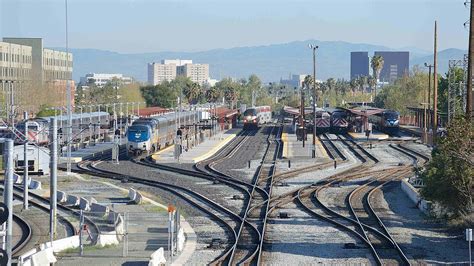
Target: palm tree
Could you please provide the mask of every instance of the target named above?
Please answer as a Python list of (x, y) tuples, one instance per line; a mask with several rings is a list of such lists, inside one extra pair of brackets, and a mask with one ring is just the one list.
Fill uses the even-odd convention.
[(186, 85), (184, 92), (185, 95), (188, 100), (189, 104), (196, 104), (198, 101), (202, 93), (201, 86), (197, 83), (192, 83)]
[(369, 76), (368, 79), (368, 84), (371, 92), (373, 91), (376, 86), (377, 83), (375, 77), (371, 76)]
[(310, 88), (311, 88), (314, 81), (312, 76), (310, 75), (306, 75), (308, 76), (305, 76), (303, 83), (305, 87)]
[(225, 100), (231, 104), (231, 109), (234, 109), (234, 104), (237, 98), (238, 98), (238, 94), (237, 90), (233, 87), (227, 87), (224, 92), (224, 94)]
[(355, 91), (358, 86), (358, 83), (357, 79), (352, 79), (350, 82), (349, 86), (350, 86), (352, 94), (353, 97), (355, 92)]
[(365, 76), (359, 76), (357, 79), (357, 84), (359, 85), (359, 89), (363, 94), (364, 92), (364, 88), (367, 83), (367, 77)]
[(206, 91), (205, 96), (207, 101), (210, 102), (215, 103), (220, 98), (221, 94), (221, 92), (216, 88), (218, 87), (213, 86)]
[[(384, 60), (382, 56), (378, 55), (375, 55), (371, 60), (371, 67), (373, 71), (373, 74), (375, 78), (376, 82), (378, 82), (380, 75), (380, 73), (382, 69), (384, 64)], [(375, 91), (374, 89), (375, 97), (377, 93), (377, 89), (375, 85)]]
[[(335, 90), (336, 88), (336, 80), (333, 78), (329, 78), (326, 82), (327, 88), (330, 92)], [(336, 92), (337, 94), (337, 91)]]

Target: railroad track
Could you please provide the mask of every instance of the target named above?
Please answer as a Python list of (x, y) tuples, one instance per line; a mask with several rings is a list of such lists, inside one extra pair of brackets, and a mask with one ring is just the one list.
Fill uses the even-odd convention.
[[(269, 203), (272, 193), (272, 186), (273, 182), (271, 177), (275, 174), (275, 164), (281, 150), (281, 140), (282, 126), (272, 127), (272, 131), (267, 140), (268, 144), (263, 157), (262, 162), (258, 169), (254, 179), (251, 197), (247, 205), (243, 219), (251, 224), (258, 229), (258, 234), (251, 234), (242, 227), (240, 228), (237, 239), (237, 243), (230, 257), (230, 264), (241, 264), (248, 265), (252, 264), (261, 265), (261, 257), (263, 245), (265, 237), (265, 231), (270, 207)], [(257, 188), (264, 190), (264, 194), (257, 192)]]
[(13, 214), (13, 222), (17, 224), (21, 231), (21, 237), (13, 247), (12, 250), (12, 255), (14, 256), (18, 255), (21, 250), (28, 244), (32, 236), (32, 230), (30, 226), (26, 220), (19, 216), (15, 214)]
[[(238, 215), (215, 201), (214, 201), (199, 193), (187, 188), (154, 180), (127, 175), (122, 174), (97, 168), (97, 166), (101, 161), (85, 161), (77, 165), (79, 169), (75, 170), (81, 173), (85, 173), (100, 177), (117, 180), (125, 180), (130, 183), (135, 183), (157, 188), (168, 192), (182, 199), (207, 215), (213, 218), (214, 221), (222, 226), (230, 235), (231, 241), (229, 242), (235, 243), (237, 234), (236, 231), (237, 226), (243, 222), (242, 218)], [(223, 254), (229, 254), (232, 249), (232, 245), (224, 250)], [(219, 264), (215, 261), (210, 264)], [(136, 162), (139, 163), (148, 164), (138, 161)]]
[[(18, 224), (22, 231), (22, 235), (16, 245), (12, 248), (12, 253), (14, 256), (19, 254), (19, 253), (29, 242), (32, 236), (32, 230), (30, 226), (27, 221), (18, 215), (14, 214), (13, 216), (14, 222)], [(36, 208), (49, 215), (50, 211), (49, 204), (49, 200), (41, 197), (35, 194), (30, 192), (29, 195), (29, 203), (32, 207)], [(76, 227), (64, 216), (58, 213), (58, 221), (65, 226), (67, 236), (76, 235)], [(14, 186), (13, 197), (21, 201), (23, 201), (22, 187), (18, 186)], [(4, 191), (4, 187), (0, 187), (0, 191)]]
[(329, 134), (324, 133), (323, 135), (322, 133), (323, 138), (321, 138), (321, 135), (318, 135), (319, 140), (322, 144), (324, 148), (327, 152), (330, 158), (334, 160), (342, 161), (346, 161), (347, 159), (343, 154), (335, 145), (333, 141), (328, 135)]

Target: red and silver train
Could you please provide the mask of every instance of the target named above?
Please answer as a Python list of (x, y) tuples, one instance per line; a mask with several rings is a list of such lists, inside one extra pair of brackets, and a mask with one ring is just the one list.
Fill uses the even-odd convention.
[[(73, 140), (79, 140), (82, 134), (83, 139), (95, 138), (109, 128), (110, 124), (110, 116), (108, 112), (91, 112), (93, 113), (72, 114), (72, 128)], [(27, 134), (28, 139), (31, 143), (35, 143), (39, 145), (46, 145), (49, 141), (50, 119), (55, 116), (48, 117), (28, 119), (28, 127)], [(58, 138), (62, 137), (61, 133), (66, 134), (66, 128), (68, 124), (68, 118), (67, 114), (62, 116), (56, 116), (57, 121), (58, 133), (59, 133)], [(25, 120), (16, 125), (17, 130), (23, 134), (25, 131)], [(23, 144), (23, 136), (15, 136), (15, 144)]]
[(258, 106), (256, 107), (252, 107), (245, 110), (243, 114), (244, 129), (256, 129), (262, 124), (270, 123), (272, 120), (271, 106)]

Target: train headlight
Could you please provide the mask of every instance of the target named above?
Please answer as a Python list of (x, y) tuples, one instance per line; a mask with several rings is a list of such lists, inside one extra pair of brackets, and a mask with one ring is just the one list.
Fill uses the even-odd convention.
[(253, 122), (256, 123), (256, 119), (253, 119)]
[(244, 119), (244, 123), (248, 122), (247, 121), (247, 119)]

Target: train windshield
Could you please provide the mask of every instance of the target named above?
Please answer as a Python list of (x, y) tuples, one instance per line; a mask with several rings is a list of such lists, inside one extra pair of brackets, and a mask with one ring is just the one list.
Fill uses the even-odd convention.
[(334, 112), (332, 115), (333, 118), (346, 118), (347, 116), (348, 115), (344, 112)]
[(142, 125), (134, 125), (129, 128), (128, 131), (127, 136), (128, 134), (128, 140), (131, 141), (135, 142), (140, 141), (146, 141), (149, 137), (149, 133), (150, 127)]
[(252, 109), (254, 108), (250, 109), (247, 109), (244, 113), (243, 115), (246, 116), (256, 116), (257, 114), (257, 113), (256, 109)]
[(386, 120), (397, 120), (399, 116), (398, 113), (394, 112), (386, 112), (388, 113), (384, 113), (383, 115)]

